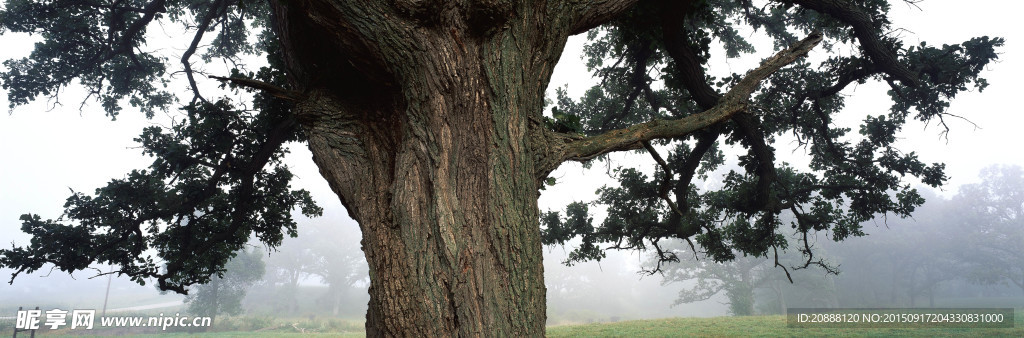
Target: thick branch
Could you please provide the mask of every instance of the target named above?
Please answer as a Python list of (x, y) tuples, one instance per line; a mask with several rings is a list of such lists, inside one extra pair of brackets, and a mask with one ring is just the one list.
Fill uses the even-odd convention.
[[(679, 16), (688, 17), (696, 5), (693, 1), (662, 0), (662, 32), (666, 50), (674, 62), (683, 84), (695, 102), (703, 109), (711, 109), (718, 103), (721, 96), (711, 85), (707, 80), (707, 75), (697, 52), (691, 47), (688, 36), (688, 31), (682, 20), (678, 20)], [(688, 187), (694, 176), (702, 158), (713, 146), (722, 132), (722, 126), (703, 131), (698, 137), (698, 141), (694, 149), (686, 156), (680, 178), (682, 188), (676, 192), (677, 203), (684, 210), (689, 208), (687, 199)], [(680, 233), (680, 236), (686, 238), (696, 233), (697, 228), (693, 227), (690, 231)]]
[(196, 32), (188, 48), (182, 56), (180, 60), (185, 70), (185, 72), (194, 96), (192, 102), (195, 102), (196, 99), (205, 100), (201, 95), (195, 81), (190, 61), (191, 56), (195, 53), (205, 33), (208, 29), (213, 19), (221, 15), (228, 7), (228, 2), (224, 0), (218, 0), (211, 4), (210, 8), (198, 24)]
[(278, 98), (295, 102), (302, 100), (305, 96), (303, 93), (291, 90), (258, 80), (236, 77), (230, 77), (208, 76), (211, 78), (224, 82), (229, 82), (235, 85), (252, 88), (263, 91), (270, 95)]
[(702, 109), (709, 109), (715, 105), (720, 97), (718, 93), (707, 81), (707, 77), (702, 63), (697, 54), (690, 45), (684, 21), (678, 18), (689, 16), (694, 4), (688, 1), (664, 0), (662, 4), (662, 32), (664, 39), (666, 51), (676, 64), (676, 68), (680, 75), (680, 79), (693, 98)]
[(668, 195), (673, 175), (671, 168), (652, 145), (647, 141), (642, 142), (644, 147), (653, 158), (662, 168), (664, 175), (660, 184), (658, 194), (669, 206), (674, 213), (680, 217), (684, 216), (684, 214), (677, 206)]
[(640, 142), (663, 138), (682, 137), (728, 119), (737, 113), (746, 110), (750, 96), (768, 76), (803, 56), (823, 39), (821, 34), (816, 32), (796, 44), (763, 61), (761, 65), (749, 72), (710, 109), (677, 120), (655, 120), (612, 131), (596, 136), (571, 141), (564, 150), (563, 160), (585, 160), (604, 153), (640, 148)]
[(680, 182), (686, 182), (676, 193), (679, 205), (684, 209), (688, 210), (689, 206), (686, 196), (688, 192), (688, 186), (695, 176), (698, 167), (705, 154), (712, 149), (721, 133), (723, 128), (719, 126), (702, 134), (697, 137), (697, 142), (695, 146), (686, 157), (680, 176)]
[(571, 27), (571, 31), (570, 35), (580, 34), (609, 21), (633, 6), (639, 0), (589, 0), (582, 4), (578, 4), (574, 12), (577, 13)]
[(146, 5), (142, 10), (143, 15), (140, 19), (132, 23), (124, 32), (116, 43), (112, 43), (111, 48), (96, 64), (100, 64), (104, 63), (120, 53), (131, 53), (133, 47), (132, 42), (142, 31), (156, 16), (156, 14), (164, 12), (166, 0), (156, 0)]
[(753, 116), (746, 114), (738, 114), (733, 120), (736, 122), (738, 129), (747, 139), (754, 154), (757, 159), (757, 174), (758, 178), (757, 189), (757, 194), (754, 196), (756, 205), (759, 209), (768, 203), (770, 187), (775, 178), (774, 151), (766, 144), (764, 136)]
[(891, 75), (905, 85), (916, 85), (918, 81), (917, 76), (906, 67), (899, 63), (898, 59), (892, 50), (880, 39), (878, 30), (873, 25), (871, 16), (847, 1), (839, 0), (785, 0), (784, 2), (791, 2), (801, 6), (830, 16), (850, 25), (853, 29), (856, 37), (873, 63), (877, 65), (886, 73)]

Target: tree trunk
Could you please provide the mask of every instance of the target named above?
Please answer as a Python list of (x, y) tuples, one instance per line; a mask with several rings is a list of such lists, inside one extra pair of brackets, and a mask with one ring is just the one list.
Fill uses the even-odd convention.
[(734, 283), (728, 288), (726, 293), (730, 303), (730, 309), (735, 316), (750, 316), (754, 314), (754, 297), (753, 293), (754, 287), (750, 270), (742, 271), (738, 282)]
[(303, 130), (317, 166), (353, 219), (360, 223), (371, 280), (367, 335), (440, 336), (460, 335), (539, 336), (544, 334), (545, 294), (537, 201), (539, 184), (564, 160), (588, 160), (606, 152), (642, 148), (642, 142), (659, 138), (682, 137), (728, 119), (747, 108), (749, 97), (766, 77), (803, 56), (823, 39), (817, 32), (769, 58), (735, 84), (712, 109), (677, 120), (655, 120), (591, 137), (547, 131), (543, 115), (544, 91), (568, 37), (608, 22), (633, 6), (638, 0), (553, 1), (541, 0), (400, 0), (376, 1), (313, 0), (271, 0), (272, 19), (278, 39), (270, 47), (280, 47), (282, 58), (271, 58), (271, 62), (283, 62), (290, 88), (275, 88), (271, 94), (296, 103), (290, 111)]
[(209, 328), (213, 326), (217, 315), (220, 311), (219, 306), (219, 300), (220, 278), (213, 278), (211, 282), (212, 286), (212, 304), (210, 314), (211, 321), (209, 326), (203, 330), (209, 330)]
[[(336, 318), (339, 314), (342, 301), (342, 295), (341, 290), (334, 290), (331, 297), (332, 309), (332, 315)], [(331, 287), (333, 288), (333, 284)]]
[(916, 297), (918, 293), (918, 288), (916, 282), (917, 268), (915, 265), (909, 272), (910, 274), (908, 286), (909, 306), (914, 308), (916, 305)]
[(771, 283), (772, 288), (775, 292), (777, 296), (779, 303), (779, 309), (780, 313), (784, 315), (788, 315), (788, 311), (784, 291), (778, 280), (773, 279)]
[(357, 113), (374, 117), (355, 125), (345, 125), (352, 116), (337, 118), (332, 114), (350, 114), (350, 108), (332, 98), (332, 93), (322, 93), (315, 106), (302, 107), (324, 113), (307, 131), (314, 160), (363, 232), (362, 247), (367, 258), (371, 282), (366, 327), (368, 336), (438, 336), (463, 335), (531, 336), (544, 334), (545, 298), (536, 183), (532, 160), (525, 141), (526, 119), (489, 113), (493, 109), (508, 109), (489, 96), (511, 94), (492, 92), (482, 80), (482, 69), (465, 66), (458, 71), (466, 77), (446, 83), (433, 83), (438, 75), (426, 74), (412, 81), (422, 81), (421, 91), (408, 107), (378, 107)]
[(935, 307), (934, 296), (934, 292), (935, 286), (934, 284), (930, 284), (928, 288), (928, 297), (929, 305), (930, 309)]
[(826, 276), (828, 289), (825, 291), (828, 293), (829, 307), (834, 308), (840, 308), (838, 296), (838, 291), (833, 276)]
[[(416, 1), (408, 0), (361, 2), (288, 0), (272, 4), (291, 83), (302, 95), (293, 112), (304, 130), (316, 164), (353, 219), (360, 223), (371, 282), (366, 326), (367, 336), (542, 336), (545, 331), (545, 293), (537, 200), (539, 183), (553, 167), (546, 163), (541, 116), (545, 88), (569, 33), (592, 26), (593, 17), (574, 15), (588, 12), (574, 3), (535, 1)], [(604, 1), (598, 6), (629, 5), (632, 1)], [(609, 13), (610, 8), (598, 8), (596, 12)]]
[(889, 306), (896, 306), (898, 286), (898, 276), (897, 272), (899, 268), (898, 264), (894, 262), (892, 266), (891, 283), (890, 293)]

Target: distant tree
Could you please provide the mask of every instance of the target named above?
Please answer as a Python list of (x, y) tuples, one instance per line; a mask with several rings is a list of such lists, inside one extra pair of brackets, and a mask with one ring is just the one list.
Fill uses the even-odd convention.
[[(757, 308), (765, 309), (771, 313), (784, 313), (787, 305), (823, 307), (836, 307), (834, 288), (828, 270), (818, 269), (800, 269), (790, 272), (777, 268), (775, 259), (767, 260), (763, 257), (743, 256), (727, 262), (716, 262), (705, 254), (698, 252), (697, 256), (680, 257), (679, 262), (665, 264), (660, 269), (663, 275), (662, 285), (681, 284), (693, 284), (680, 290), (674, 305), (701, 301), (709, 299), (719, 294), (724, 294), (728, 300), (730, 314), (738, 316), (754, 315)], [(781, 266), (792, 266), (801, 264), (801, 256), (795, 252), (778, 256), (777, 263)], [(756, 306), (759, 300), (771, 303), (767, 306)], [(669, 245), (668, 249), (677, 249), (680, 245)], [(695, 247), (699, 252), (701, 247)]]
[(740, 257), (728, 262), (718, 263), (704, 255), (698, 257), (689, 257), (682, 259), (677, 263), (666, 264), (661, 269), (663, 273), (663, 280), (662, 285), (669, 285), (677, 283), (683, 284), (690, 283), (692, 287), (685, 287), (679, 291), (678, 296), (673, 305), (702, 301), (707, 300), (723, 292), (728, 299), (729, 313), (736, 316), (745, 316), (754, 315), (755, 289), (759, 287), (770, 278), (767, 270), (771, 270), (771, 263), (760, 257)]
[(964, 252), (976, 250), (976, 246), (965, 243), (967, 230), (958, 224), (973, 219), (962, 210), (962, 203), (946, 199), (927, 189), (922, 195), (929, 201), (914, 212), (913, 218), (900, 219), (880, 217), (863, 224), (867, 236), (846, 243), (824, 242), (825, 247), (834, 255), (836, 263), (842, 265), (842, 272), (836, 280), (840, 299), (846, 306), (873, 307), (917, 307), (922, 298), (926, 298), (929, 306), (935, 306), (936, 297), (943, 285), (964, 278), (970, 263), (965, 260)]
[(270, 289), (265, 290), (271, 292), (273, 301), (272, 307), (278, 312), (297, 314), (300, 309), (299, 300), (300, 282), (314, 275), (318, 257), (309, 246), (308, 237), (284, 238), (281, 246), (271, 254), (267, 260), (267, 273), (264, 281)]
[[(276, 248), (267, 260), (267, 273), (254, 292), (253, 299), (270, 300), (259, 304), (249, 303), (252, 307), (277, 313), (286, 313), (295, 315), (314, 310), (311, 305), (322, 307), (335, 315), (340, 314), (345, 299), (356, 286), (368, 284), (368, 268), (363, 253), (358, 249), (358, 229), (311, 220), (305, 227), (306, 231), (299, 237), (284, 239), (281, 246)], [(308, 304), (301, 295), (308, 291), (317, 289), (317, 285), (308, 285), (316, 279), (328, 286), (326, 292), (317, 296), (313, 304)]]
[(1014, 285), (1024, 292), (1024, 170), (1018, 166), (993, 166), (982, 170), (980, 183), (962, 186), (954, 201), (961, 225), (966, 234), (960, 244), (963, 249), (959, 251), (965, 261), (970, 263), (967, 273), (973, 281), (990, 284), (1003, 283)]
[(214, 320), (218, 314), (238, 315), (242, 310), (241, 302), (249, 288), (262, 278), (265, 272), (265, 265), (262, 259), (263, 252), (257, 247), (246, 249), (238, 251), (235, 257), (229, 260), (225, 271), (212, 278), (209, 283), (195, 286), (185, 298), (188, 313), (197, 316), (207, 316)]
[(337, 245), (345, 237), (352, 238), (357, 235), (343, 230), (341, 226), (336, 225), (323, 225), (313, 228), (309, 235), (312, 240), (309, 248), (314, 258), (311, 262), (310, 273), (319, 277), (322, 282), (328, 285), (328, 291), (321, 299), (321, 303), (329, 304), (332, 314), (338, 315), (343, 305), (344, 296), (359, 283), (368, 283), (368, 267), (364, 256), (357, 245)]
[(833, 246), (827, 242), (822, 244), (829, 248), (841, 270), (836, 280), (838, 302), (843, 306), (858, 307), (871, 307), (896, 306), (897, 296), (903, 294), (904, 289), (902, 284), (897, 284), (903, 267), (900, 255), (894, 253), (894, 248), (889, 245), (897, 241), (887, 241), (886, 237), (894, 234), (899, 228), (882, 231), (876, 229), (871, 225), (865, 225), (866, 236), (850, 240), (838, 246)]
[(793, 272), (792, 282), (783, 274), (776, 270), (771, 278), (767, 278), (762, 287), (755, 290), (755, 309), (764, 314), (786, 314), (789, 308), (799, 307), (808, 308), (832, 308), (840, 306), (835, 280), (839, 278), (835, 275), (829, 274), (817, 269), (811, 270), (799, 270)]
[[(866, 264), (891, 264), (894, 288), (902, 289), (905, 296), (902, 306), (916, 307), (920, 305), (918, 300), (923, 297), (927, 299), (929, 307), (935, 307), (935, 295), (942, 283), (963, 277), (959, 270), (963, 268), (963, 261), (955, 254), (963, 245), (957, 238), (963, 236), (956, 225), (956, 218), (952, 216), (950, 201), (931, 193), (929, 202), (917, 210), (912, 219), (887, 220), (881, 218), (876, 222), (888, 228), (875, 231), (879, 244), (884, 244), (883, 248), (875, 247), (873, 252), (867, 256)], [(889, 306), (900, 306), (895, 303)], [(858, 271), (853, 274), (863, 273)]]

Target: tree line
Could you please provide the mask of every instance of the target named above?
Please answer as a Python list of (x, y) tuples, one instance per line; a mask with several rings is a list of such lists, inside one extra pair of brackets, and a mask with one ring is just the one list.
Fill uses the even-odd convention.
[[(663, 284), (681, 288), (676, 304), (706, 300), (718, 295), (726, 298), (733, 315), (750, 315), (758, 313), (785, 313), (787, 307), (878, 307), (993, 306), (1024, 307), (1024, 172), (1020, 166), (993, 166), (981, 171), (981, 182), (962, 186), (952, 198), (944, 198), (933, 193), (911, 218), (878, 218), (864, 224), (865, 237), (849, 239), (840, 245), (824, 236), (817, 239), (821, 254), (837, 268), (837, 275), (815, 268), (791, 271), (793, 282), (789, 281), (784, 270), (775, 267), (773, 260), (753, 256), (741, 257), (731, 262), (719, 263), (700, 255), (665, 267)], [(780, 259), (783, 266), (790, 266), (800, 258), (785, 254)]]
[[(313, 222), (305, 227), (301, 236), (284, 240), (282, 245), (271, 252), (267, 248), (254, 244), (236, 253), (226, 266), (226, 271), (206, 284), (195, 286), (185, 298), (188, 312), (197, 316), (238, 315), (266, 315), (278, 317), (322, 316), (360, 318), (366, 311), (368, 276), (366, 261), (358, 246), (358, 232), (354, 228), (341, 225)], [(339, 241), (348, 245), (338, 245)]]

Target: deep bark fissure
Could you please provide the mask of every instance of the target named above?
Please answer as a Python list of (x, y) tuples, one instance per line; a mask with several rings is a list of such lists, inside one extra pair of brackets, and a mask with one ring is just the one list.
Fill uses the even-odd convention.
[(681, 136), (727, 118), (746, 107), (746, 98), (764, 78), (808, 51), (821, 37), (813, 37), (775, 57), (749, 75), (709, 111), (676, 121), (653, 121), (590, 139), (547, 131), (541, 123), (544, 91), (569, 34), (601, 23), (631, 6), (633, 0), (574, 2), (555, 1), (519, 2), (502, 0), (471, 2), (397, 1), (371, 3), (316, 0), (273, 2), (275, 20), (292, 89), (275, 91), (296, 103), (295, 118), (305, 132), (315, 163), (352, 218), (360, 224), (371, 282), (366, 327), (368, 336), (538, 336), (544, 334), (546, 303), (537, 201), (539, 184), (559, 163), (617, 149), (632, 148), (651, 138)]
[(363, 231), (362, 245), (370, 267), (370, 301), (366, 324), (368, 336), (414, 335), (419, 336), (536, 336), (545, 333), (545, 294), (537, 201), (537, 152), (531, 136), (541, 133), (534, 121), (543, 108), (543, 92), (571, 28), (578, 20), (549, 21), (550, 13), (566, 11), (565, 4), (533, 4), (498, 1), (472, 3), (454, 2), (429, 7), (430, 2), (398, 1), (374, 5), (321, 1), (291, 1), (274, 4), (292, 83), (299, 93), (288, 95), (296, 101), (296, 115), (306, 133), (314, 159), (322, 174)]

